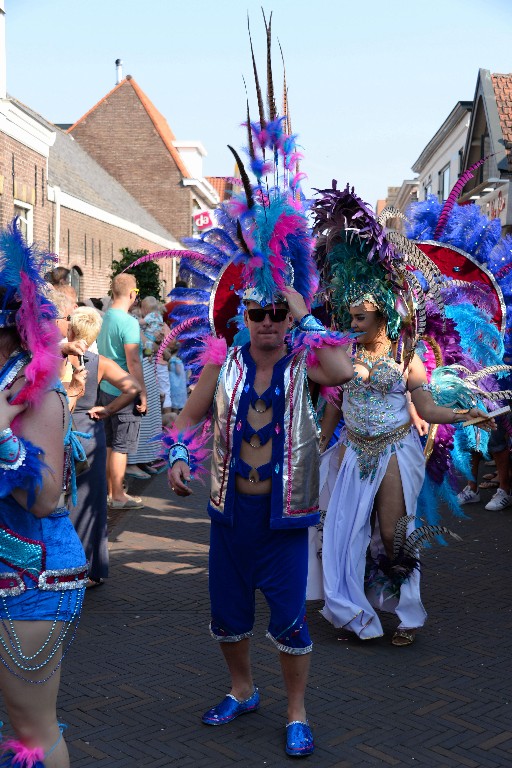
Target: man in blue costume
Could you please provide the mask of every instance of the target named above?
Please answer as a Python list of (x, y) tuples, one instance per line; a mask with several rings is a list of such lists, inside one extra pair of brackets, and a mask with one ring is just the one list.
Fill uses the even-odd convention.
[[(249, 644), (253, 629), (256, 587), (262, 591), (271, 610), (267, 635), (280, 652), (280, 660), (288, 700), (287, 755), (304, 756), (314, 751), (313, 737), (307, 721), (304, 700), (312, 647), (305, 615), (308, 550), (308, 527), (318, 522), (318, 442), (319, 432), (309, 392), (309, 380), (326, 386), (340, 385), (352, 377), (352, 366), (342, 347), (333, 345), (333, 336), (308, 311), (303, 297), (291, 287), (269, 304), (251, 287), (244, 294), (244, 320), (249, 332), (250, 343), (230, 349), (224, 364), (207, 364), (175, 426), (180, 433), (203, 420), (213, 404), (214, 442), (211, 476), (211, 493), (208, 511), (212, 520), (210, 558), (211, 635), (219, 641), (231, 676), (231, 690), (224, 700), (203, 715), (203, 723), (218, 726), (259, 708), (260, 697), (252, 678)], [(176, 495), (189, 495), (191, 444), (178, 438), (170, 450), (170, 484)], [(296, 321), (303, 344), (290, 348), (285, 338)], [(308, 358), (308, 339), (315, 339), (315, 360)]]

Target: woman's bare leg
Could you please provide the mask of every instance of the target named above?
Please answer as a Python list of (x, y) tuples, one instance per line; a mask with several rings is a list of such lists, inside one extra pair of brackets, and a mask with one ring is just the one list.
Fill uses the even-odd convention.
[[(29, 683), (18, 678), (7, 669), (4, 664), (0, 663), (0, 687), (11, 726), (17, 739), (29, 748), (42, 748), (46, 755), (59, 740), (60, 732), (57, 721), (56, 706), (60, 680), (60, 666), (46, 683), (33, 684), (45, 678), (59, 662), (62, 656), (62, 645), (53, 658), (42, 670), (27, 672), (14, 667), (17, 673), (34, 682)], [(25, 655), (32, 655), (40, 648), (48, 636), (52, 625), (51, 621), (14, 621), (14, 629), (20, 641), (22, 650)], [(69, 768), (69, 754), (63, 737), (53, 751), (44, 760), (45, 768)], [(52, 645), (51, 640), (39, 656), (32, 660), (30, 664), (42, 663)], [(0, 654), (12, 668), (13, 664), (2, 647)], [(57, 623), (52, 638), (55, 639), (62, 628), (62, 623)], [(9, 646), (5, 628), (0, 628), (1, 634)]]
[(396, 455), (394, 454), (390, 458), (386, 472), (375, 498), (375, 508), (378, 519), (381, 538), (388, 558), (393, 560), (393, 544), (396, 525), (401, 517), (406, 514), (406, 509), (400, 472)]

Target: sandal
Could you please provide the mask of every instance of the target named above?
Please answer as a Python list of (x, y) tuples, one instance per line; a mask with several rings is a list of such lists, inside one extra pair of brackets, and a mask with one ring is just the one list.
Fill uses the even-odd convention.
[(497, 478), (493, 479), (485, 480), (479, 484), (479, 488), (482, 489), (493, 489), (498, 488), (499, 484), (499, 482)]
[(89, 589), (101, 586), (104, 584), (104, 580), (102, 578), (98, 579), (96, 579), (88, 578), (86, 586), (86, 589)]
[(416, 630), (414, 629), (397, 629), (393, 635), (391, 642), (395, 647), (399, 647), (411, 645), (415, 639), (415, 634)]

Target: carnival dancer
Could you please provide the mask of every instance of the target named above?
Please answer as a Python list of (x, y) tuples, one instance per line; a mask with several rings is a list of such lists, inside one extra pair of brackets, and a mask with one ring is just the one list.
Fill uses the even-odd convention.
[[(231, 676), (231, 690), (226, 698), (203, 715), (204, 723), (219, 726), (259, 707), (260, 696), (253, 683), (249, 657), (249, 639), (253, 632), (255, 588), (262, 590), (272, 611), (267, 635), (278, 649), (288, 700), (288, 754), (303, 755), (313, 750), (313, 741), (306, 717), (304, 698), (312, 647), (305, 615), (308, 544), (308, 526), (318, 521), (318, 431), (305, 377), (328, 386), (347, 380), (352, 374), (350, 360), (339, 346), (317, 347), (315, 365), (307, 367), (307, 350), (293, 351), (284, 341), (295, 320), (304, 334), (328, 334), (309, 312), (302, 296), (289, 288), (271, 302), (259, 299), (257, 291), (246, 291), (244, 317), (250, 336), (250, 343), (232, 350), (222, 365), (207, 365), (174, 426), (177, 435), (203, 420), (213, 403), (214, 441), (209, 512), (212, 519), (209, 578), (212, 614), (211, 634), (219, 641)], [(179, 495), (189, 494), (190, 450), (179, 436), (175, 444), (169, 446), (172, 465), (169, 476), (173, 491)]]
[(65, 394), (57, 383), (61, 357), (58, 345), (60, 336), (55, 323), (57, 312), (45, 296), (43, 276), (48, 260), (24, 243), (16, 223), (8, 231), (0, 233), (0, 569), (0, 686), (5, 705), (16, 739), (2, 743), (1, 766), (64, 768), (69, 766), (68, 752), (56, 714), (61, 662), (74, 633), (80, 612), (87, 575), (85, 556), (79, 539), (69, 519), (65, 496), (73, 466), (73, 455), (69, 413)]
[[(310, 312), (318, 284), (310, 226), (300, 185), (296, 144), (287, 116), (278, 117), (274, 101), (271, 66), (267, 73), (269, 114), (265, 114), (254, 63), (260, 118), (255, 124), (247, 113), (249, 163), (257, 184), (251, 184), (247, 170), (233, 149), (244, 189), (216, 211), (218, 226), (187, 242), (190, 250), (155, 254), (141, 258), (180, 257), (180, 277), (187, 285), (174, 290), (170, 297), (181, 300), (170, 315), (173, 326), (156, 358), (178, 338), (181, 356), (191, 371), (193, 384), (200, 369), (201, 374), (175, 424), (158, 437), (164, 445), (162, 457), (168, 464), (171, 489), (181, 497), (190, 494), (188, 483), (206, 457), (207, 436), (201, 423), (213, 405), (213, 444), (209, 514), (212, 520), (209, 577), (211, 604), (211, 634), (220, 643), (231, 677), (231, 691), (221, 702), (203, 714), (203, 723), (215, 727), (258, 709), (261, 697), (253, 682), (249, 652), (255, 612), (255, 589), (263, 591), (271, 611), (267, 635), (278, 649), (288, 701), (285, 751), (293, 758), (311, 754), (315, 746), (303, 703), (312, 647), (305, 615), (308, 550), (308, 527), (318, 522), (318, 427), (308, 382), (336, 386), (352, 376), (352, 365), (343, 348), (348, 338), (326, 329)], [(202, 355), (192, 364), (198, 349), (198, 336), (205, 332)], [(270, 21), (267, 27), (267, 47), (270, 54)], [(237, 317), (243, 326), (235, 338)], [(288, 335), (296, 322), (293, 338)]]
[[(431, 424), (454, 424), (483, 417), (482, 427), (495, 428), (494, 420), (475, 405), (479, 397), (468, 369), (465, 383), (447, 368), (435, 373), (429, 386), (424, 364), (415, 350), (426, 322), (425, 300), (417, 272), (430, 277), (430, 299), (438, 310), (443, 304), (435, 265), (396, 233), (386, 235), (382, 221), (377, 221), (368, 207), (347, 187), (343, 192), (334, 185), (315, 206), (318, 258), (329, 286), (334, 317), (339, 328), (350, 328), (358, 336), (349, 349), (354, 369), (353, 378), (342, 387), (342, 407), (345, 424), (338, 443), (322, 455), (320, 506), (326, 510), (321, 557), (324, 584), (309, 584), (308, 597), (325, 597), (322, 615), (335, 626), (345, 628), (365, 640), (383, 635), (377, 609), (397, 614), (399, 624), (391, 639), (394, 646), (410, 645), (427, 617), (420, 596), (419, 550), (424, 542), (447, 529), (439, 525), (416, 527), (417, 502), (424, 483), (425, 460), (418, 432), (411, 424), (409, 398), (422, 419)], [(326, 446), (341, 413), (331, 404), (322, 423), (321, 445)], [(445, 455), (451, 445), (442, 445)]]

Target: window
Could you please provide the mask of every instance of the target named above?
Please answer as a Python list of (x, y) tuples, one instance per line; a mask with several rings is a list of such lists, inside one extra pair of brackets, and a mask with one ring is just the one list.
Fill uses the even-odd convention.
[(450, 190), (449, 188), (450, 182), (450, 165), (448, 164), (443, 168), (439, 171), (438, 178), (439, 182), (438, 187), (438, 199), (440, 202), (444, 201), (448, 198)]
[(432, 186), (430, 178), (423, 184), (423, 199), (426, 200), (432, 193)]
[(462, 175), (463, 171), (463, 170), (464, 148), (460, 148), (458, 154), (458, 176)]
[(82, 278), (83, 274), (79, 267), (74, 266), (71, 270), (70, 275), (70, 281), (72, 286), (75, 290), (79, 301), (81, 297), (81, 292)]
[(29, 246), (33, 241), (33, 207), (21, 201), (14, 200), (14, 216), (18, 217), (18, 225), (24, 238)]

